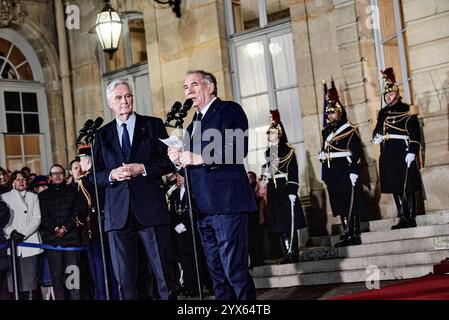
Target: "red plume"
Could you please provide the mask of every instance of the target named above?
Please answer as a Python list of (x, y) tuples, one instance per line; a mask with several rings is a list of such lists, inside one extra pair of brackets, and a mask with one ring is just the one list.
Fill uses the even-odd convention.
[(277, 123), (275, 124), (280, 124), (281, 120), (280, 119), (280, 115), (278, 110), (277, 109), (275, 110), (270, 110), (272, 121), (273, 122)]

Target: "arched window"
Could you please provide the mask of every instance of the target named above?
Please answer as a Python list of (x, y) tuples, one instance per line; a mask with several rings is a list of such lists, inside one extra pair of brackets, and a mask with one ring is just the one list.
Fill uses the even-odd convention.
[(139, 113), (144, 115), (148, 115), (152, 113), (148, 65), (147, 56), (144, 22), (142, 14), (133, 12), (121, 16), (123, 23), (123, 28), (119, 44), (118, 51), (114, 53), (112, 60), (107, 53), (102, 52), (99, 45), (100, 62), (103, 76), (103, 92), (105, 104), (105, 119), (110, 121), (113, 117), (107, 103), (105, 95), (105, 90), (109, 82), (115, 79), (119, 78), (127, 80), (130, 84), (134, 93), (134, 110)]
[(2, 29), (0, 33), (0, 113), (6, 116), (0, 118), (0, 164), (13, 171), (27, 165), (33, 172), (46, 173), (48, 169), (51, 157), (47, 107), (44, 89), (42, 70), (36, 55), (30, 45), (17, 33), (10, 29)]

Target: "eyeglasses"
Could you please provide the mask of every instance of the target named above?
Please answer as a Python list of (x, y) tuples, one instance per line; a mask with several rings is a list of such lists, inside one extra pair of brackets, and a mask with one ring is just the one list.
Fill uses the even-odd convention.
[(58, 172), (51, 172), (50, 174), (53, 176), (60, 175), (64, 175), (64, 172), (60, 171)]
[(119, 102), (122, 101), (123, 97), (127, 100), (129, 100), (134, 96), (131, 94), (127, 94), (123, 96), (119, 95), (115, 96), (114, 98), (115, 102)]

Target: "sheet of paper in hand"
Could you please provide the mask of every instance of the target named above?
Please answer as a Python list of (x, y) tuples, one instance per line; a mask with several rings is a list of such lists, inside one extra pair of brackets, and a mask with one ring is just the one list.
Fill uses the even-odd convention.
[(182, 148), (182, 142), (177, 136), (173, 135), (168, 138), (164, 139), (158, 139), (161, 141), (165, 144), (170, 147)]

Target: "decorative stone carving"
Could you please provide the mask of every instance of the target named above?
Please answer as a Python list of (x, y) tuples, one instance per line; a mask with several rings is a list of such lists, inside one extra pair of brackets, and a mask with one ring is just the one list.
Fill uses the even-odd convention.
[(18, 0), (0, 0), (0, 27), (9, 27), (10, 23), (18, 20), (26, 15), (26, 13), (23, 7), (22, 1)]

